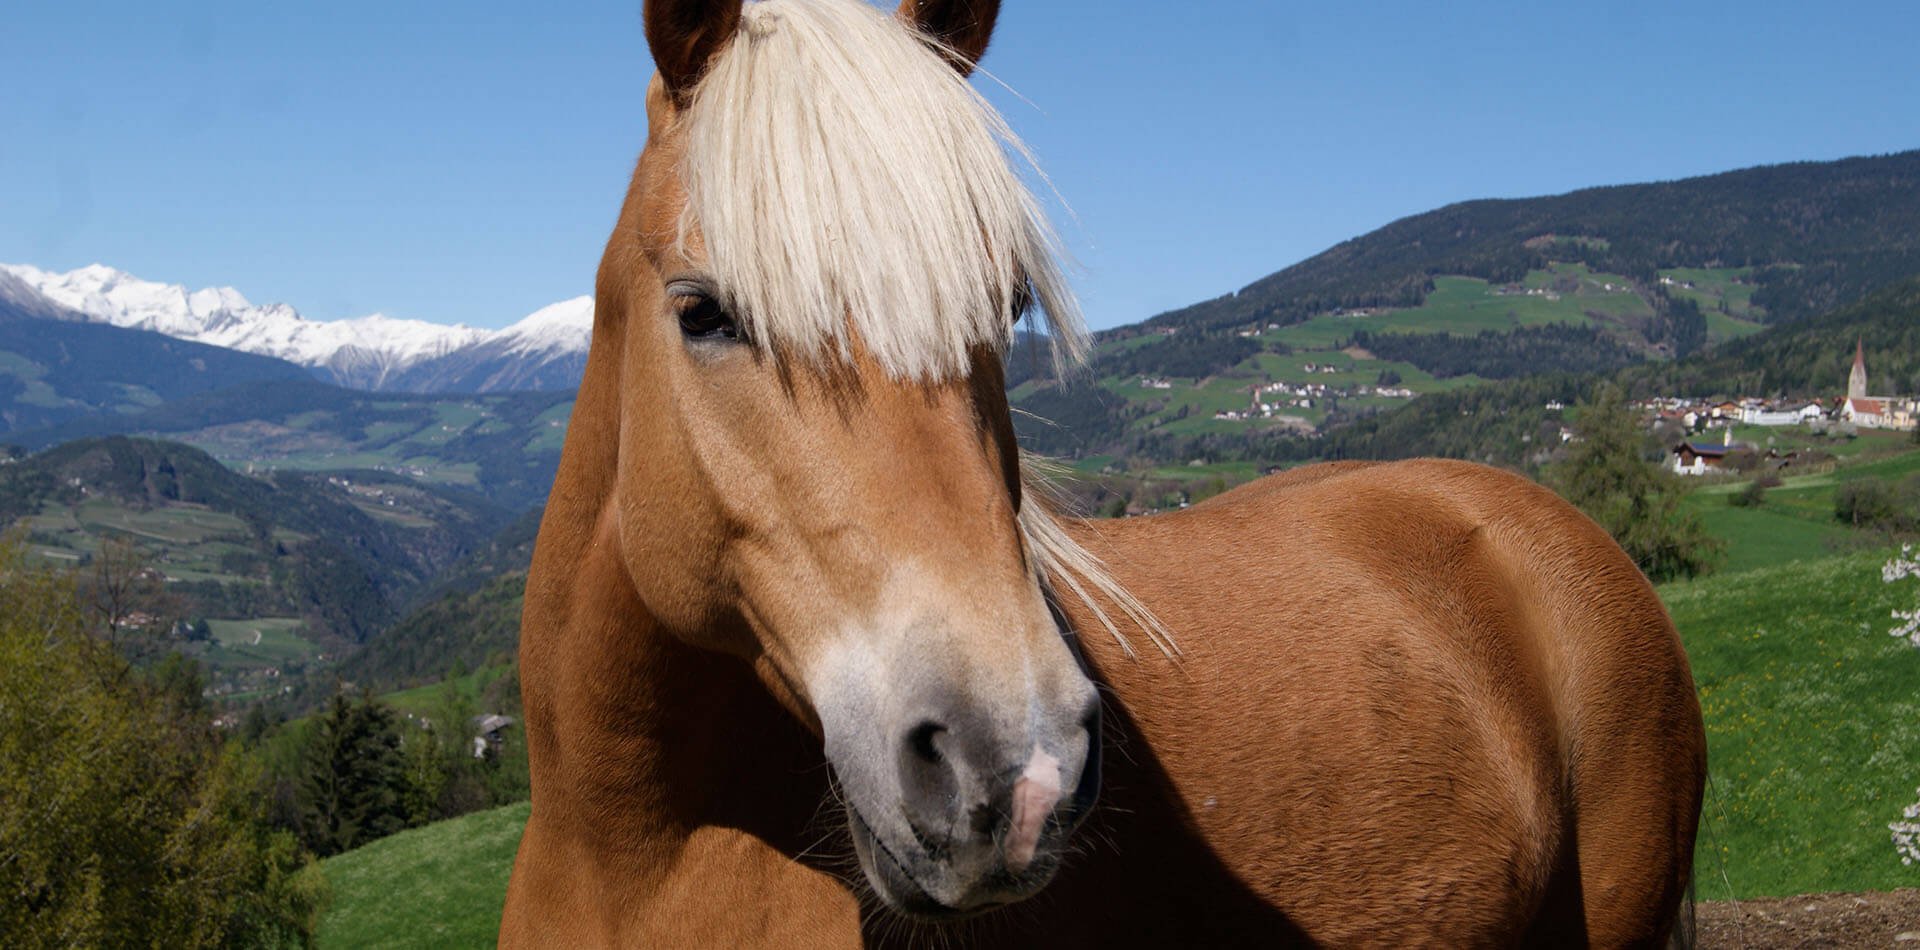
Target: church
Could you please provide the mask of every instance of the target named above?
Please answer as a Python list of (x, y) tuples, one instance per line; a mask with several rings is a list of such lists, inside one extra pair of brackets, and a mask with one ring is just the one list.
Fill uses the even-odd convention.
[(1849, 378), (1848, 391), (1841, 413), (1841, 419), (1862, 428), (1893, 429), (1907, 431), (1913, 430), (1920, 415), (1920, 408), (1915, 399), (1905, 397), (1868, 395), (1868, 381), (1862, 341), (1857, 340), (1855, 360)]

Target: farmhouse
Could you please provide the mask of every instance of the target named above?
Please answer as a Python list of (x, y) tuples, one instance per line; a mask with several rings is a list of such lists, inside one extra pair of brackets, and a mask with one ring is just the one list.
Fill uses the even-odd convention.
[(1672, 469), (1676, 474), (1691, 475), (1704, 475), (1719, 469), (1734, 446), (1724, 443), (1704, 443), (1692, 441), (1683, 441), (1672, 449)]
[(478, 760), (497, 754), (504, 740), (505, 731), (514, 724), (515, 720), (511, 717), (494, 714), (489, 714), (473, 718), (471, 724), (477, 734), (472, 738), (472, 756)]

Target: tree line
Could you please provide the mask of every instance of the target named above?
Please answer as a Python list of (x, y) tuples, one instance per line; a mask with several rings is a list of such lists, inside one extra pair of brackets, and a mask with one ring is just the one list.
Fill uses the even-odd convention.
[[(173, 649), (178, 602), (133, 546), (112, 541), (83, 569), (57, 571), (26, 560), (16, 536), (0, 540), (0, 768), (0, 930), (9, 946), (310, 946), (330, 892), (318, 860), (407, 828), (528, 797), (528, 780), (516, 678), (510, 669), (474, 691), (459, 667), (419, 713), (404, 713), (366, 694), (339, 687), (314, 714), (292, 719), (257, 702), (237, 724), (208, 701), (200, 665)], [(479, 734), (474, 721), (483, 713), (506, 713), (515, 723), (490, 737)]]

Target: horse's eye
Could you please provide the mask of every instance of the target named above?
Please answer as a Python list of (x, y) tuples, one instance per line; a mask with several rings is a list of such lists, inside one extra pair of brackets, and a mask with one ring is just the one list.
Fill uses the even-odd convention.
[(732, 315), (726, 312), (717, 300), (703, 294), (689, 294), (678, 298), (680, 328), (687, 338), (695, 340), (737, 340), (741, 337), (737, 324)]
[(1032, 308), (1034, 299), (1031, 284), (1023, 280), (1018, 286), (1016, 291), (1011, 300), (1011, 323), (1017, 325), (1021, 320)]

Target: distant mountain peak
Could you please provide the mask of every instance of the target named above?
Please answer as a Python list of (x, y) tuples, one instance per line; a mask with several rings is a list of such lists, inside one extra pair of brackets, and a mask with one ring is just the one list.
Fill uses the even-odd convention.
[(548, 352), (559, 350), (584, 352), (590, 340), (594, 317), (594, 299), (584, 295), (543, 307), (519, 321), (499, 331), (496, 338), (509, 344), (509, 348), (516, 352)]
[(22, 264), (0, 264), (16, 296), (21, 284), (54, 308), (79, 314), (93, 322), (158, 332), (176, 338), (284, 359), (309, 368), (322, 378), (349, 387), (368, 390), (418, 389), (450, 376), (431, 365), (452, 358), (466, 369), (460, 376), (471, 377), (476, 365), (493, 362), (471, 385), (493, 388), (556, 388), (578, 383), (563, 367), (583, 363), (592, 328), (592, 297), (580, 297), (550, 305), (499, 331), (397, 318), (382, 314), (332, 321), (311, 320), (284, 303), (257, 306), (235, 288), (222, 286), (191, 290), (184, 286), (146, 280), (104, 264), (96, 263), (62, 273)]

